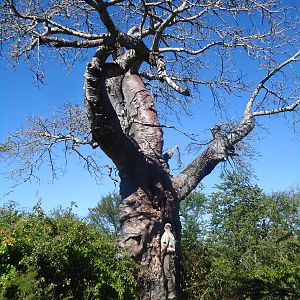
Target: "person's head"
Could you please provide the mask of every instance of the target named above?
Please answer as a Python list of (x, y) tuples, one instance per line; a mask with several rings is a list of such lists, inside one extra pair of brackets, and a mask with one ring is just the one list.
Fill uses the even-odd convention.
[(172, 229), (172, 227), (170, 223), (166, 223), (164, 227), (165, 230), (171, 231)]

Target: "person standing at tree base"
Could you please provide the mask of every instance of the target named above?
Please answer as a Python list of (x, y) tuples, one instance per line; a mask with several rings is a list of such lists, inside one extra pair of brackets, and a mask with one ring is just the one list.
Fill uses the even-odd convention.
[(163, 234), (161, 238), (161, 253), (163, 265), (163, 269), (166, 282), (167, 283), (168, 295), (167, 299), (176, 299), (175, 276), (175, 260), (174, 262), (175, 254), (175, 240), (174, 236), (171, 231), (172, 227), (170, 223), (166, 223), (164, 227), (165, 232)]

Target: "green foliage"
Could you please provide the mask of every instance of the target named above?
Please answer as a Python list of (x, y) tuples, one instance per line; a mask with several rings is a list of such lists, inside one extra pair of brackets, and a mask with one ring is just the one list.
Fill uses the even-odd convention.
[(119, 221), (119, 212), (118, 212), (120, 200), (120, 195), (113, 193), (106, 196), (102, 197), (100, 201), (95, 208), (89, 209), (89, 214), (87, 218), (91, 224), (95, 225), (98, 229), (106, 231), (110, 233), (116, 233), (119, 229), (120, 226)]
[(297, 287), (294, 283), (299, 281), (300, 255), (296, 253), (299, 252), (299, 215), (300, 203), (299, 194), (279, 193), (268, 196), (256, 186), (252, 186), (246, 178), (239, 177), (235, 173), (223, 178), (222, 184), (217, 187), (219, 191), (211, 195), (211, 233), (210, 240), (216, 252), (213, 261), (214, 269), (219, 272), (219, 277), (230, 286), (231, 292), (249, 299), (295, 299), (300, 297), (300, 283)]
[(181, 203), (180, 210), (182, 225), (182, 240), (183, 264), (185, 270), (186, 284), (186, 292), (188, 293), (189, 299), (199, 299), (199, 295), (204, 295), (207, 288), (208, 275), (212, 272), (209, 254), (210, 256), (210, 250), (207, 246), (206, 241), (208, 226), (207, 201), (207, 197), (203, 194), (199, 192), (195, 192), (191, 194)]
[(13, 203), (0, 209), (0, 233), (1, 237), (0, 256), (0, 299), (115, 299), (134, 299), (135, 279), (133, 275), (136, 267), (125, 257), (119, 253), (113, 237), (85, 223), (73, 214), (71, 209), (65, 210), (58, 210), (49, 215), (45, 214), (38, 203), (31, 213), (19, 212)]
[[(186, 270), (187, 288), (190, 299), (284, 299), (300, 299), (300, 192), (295, 190), (267, 195), (257, 186), (250, 183), (248, 178), (242, 177), (236, 174), (223, 175), (221, 184), (216, 186), (217, 191), (213, 193), (208, 197), (192, 194), (193, 201), (189, 199), (184, 208), (185, 215), (183, 225), (183, 233), (188, 235), (182, 239), (190, 242), (183, 242), (184, 261)], [(198, 198), (198, 209), (196, 215), (194, 209)], [(210, 216), (207, 222), (203, 222), (203, 216)], [(185, 227), (185, 224), (196, 223), (192, 226)], [(197, 235), (192, 228), (197, 228)]]
[[(284, 299), (300, 299), (300, 190), (294, 190), (266, 195), (258, 186), (250, 184), (249, 179), (233, 173), (222, 177), (222, 182), (216, 186), (216, 191), (208, 197), (198, 192), (191, 194), (181, 205), (183, 263), (186, 271), (186, 290), (191, 300), (244, 299), (250, 300), (263, 299), (269, 300)], [(96, 208), (91, 210), (88, 219), (89, 223), (84, 222), (72, 213), (72, 209), (63, 210), (59, 209), (47, 215), (38, 203), (30, 213), (18, 210), (14, 203), (9, 203), (0, 209), (0, 300), (31, 299), (114, 299), (134, 299), (136, 267), (115, 246), (115, 235), (108, 234), (116, 231), (118, 227), (117, 211), (119, 198), (112, 194), (103, 198)]]
[[(190, 195), (181, 203), (180, 207), (180, 211), (182, 226), (182, 243), (192, 244), (194, 240), (195, 241), (202, 238), (206, 234), (205, 230), (206, 230), (205, 222), (206, 212), (206, 206), (205, 208), (206, 200), (206, 196), (199, 192), (195, 192)], [(186, 245), (186, 247), (190, 247), (193, 245)]]

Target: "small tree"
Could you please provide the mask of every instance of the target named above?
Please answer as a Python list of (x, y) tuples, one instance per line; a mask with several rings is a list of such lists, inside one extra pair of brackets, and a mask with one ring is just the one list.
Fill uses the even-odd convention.
[[(84, 96), (88, 122), (82, 122), (81, 114), (68, 115), (61, 123), (40, 118), (31, 119), (30, 127), (11, 134), (1, 147), (1, 152), (9, 158), (20, 158), (24, 163), (17, 171), (17, 175), (32, 177), (37, 169), (47, 156), (53, 171), (55, 171), (53, 152), (55, 143), (63, 142), (66, 150), (76, 151), (84, 160), (89, 170), (101, 171), (93, 156), (82, 155), (78, 150), (79, 145), (90, 143), (94, 146), (99, 146), (115, 165), (119, 172), (121, 193), (119, 245), (145, 268), (140, 274), (141, 299), (164, 299), (166, 294), (160, 259), (160, 248), (159, 237), (165, 222), (172, 223), (178, 243), (177, 249), (180, 258), (180, 230), (179, 204), (218, 164), (234, 157), (238, 163), (238, 151), (245, 148), (244, 140), (252, 132), (261, 116), (272, 115), (296, 110), (300, 103), (297, 84), (298, 72), (292, 68), (300, 56), (297, 29), (297, 10), (282, 0), (245, 0), (145, 1), (120, 0), (22, 1), (6, 0), (1, 3), (1, 49), (15, 59), (23, 57), (30, 62), (37, 62), (36, 80), (43, 79), (42, 58), (51, 59), (51, 54), (58, 53), (65, 63), (84, 53), (84, 49), (92, 49), (94, 56), (87, 52), (89, 59), (84, 76)], [(165, 114), (160, 107), (170, 108), (173, 113), (186, 110), (191, 94), (196, 99), (200, 91), (211, 91), (211, 97), (205, 96), (225, 116), (224, 110), (225, 104), (223, 96), (227, 93), (230, 103), (237, 94), (244, 107), (234, 122), (226, 117), (216, 123), (211, 130), (212, 135), (200, 154), (175, 177), (171, 176), (168, 162), (173, 152), (163, 153), (163, 129), (175, 127), (164, 125), (158, 117)], [(250, 78), (240, 70), (244, 63), (246, 73), (250, 68), (259, 69), (259, 78)], [(92, 137), (87, 136), (86, 124), (88, 124)], [(180, 259), (176, 276), (180, 279)], [(178, 283), (178, 295), (180, 296), (181, 285)]]
[(117, 233), (120, 227), (119, 218), (118, 208), (120, 203), (120, 195), (113, 193), (115, 194), (109, 194), (106, 196), (102, 197), (96, 207), (89, 209), (89, 213), (87, 218), (89, 222), (101, 230), (104, 230), (110, 233)]
[(300, 207), (299, 196), (299, 191), (292, 191), (267, 195), (259, 188), (249, 183), (248, 179), (234, 174), (223, 177), (222, 183), (217, 186), (218, 191), (211, 195), (211, 225), (212, 231), (209, 238), (214, 248), (214, 253), (212, 261), (212, 268), (219, 283), (212, 287), (218, 298), (227, 299), (238, 299), (238, 297), (253, 299), (297, 299), (300, 295), (299, 274), (299, 255), (298, 251), (299, 245), (299, 211)]

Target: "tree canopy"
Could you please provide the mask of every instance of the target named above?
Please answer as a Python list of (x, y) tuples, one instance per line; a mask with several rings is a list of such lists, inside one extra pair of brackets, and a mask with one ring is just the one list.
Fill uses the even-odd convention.
[[(220, 113), (216, 125), (212, 130), (214, 145), (222, 159), (231, 157), (240, 163), (240, 156), (232, 156), (233, 145), (237, 154), (249, 154), (249, 147), (243, 144), (244, 138), (251, 132), (258, 117), (295, 110), (299, 104), (297, 92), (299, 73), (294, 66), (299, 59), (298, 8), (296, 2), (246, 0), (242, 1), (106, 1), (7, 1), (1, 3), (1, 54), (17, 61), (23, 58), (35, 69), (37, 80), (44, 80), (43, 67), (44, 61), (61, 59), (68, 66), (78, 59), (85, 59), (91, 55), (90, 49), (96, 49), (94, 60), (101, 59), (102, 52), (113, 60), (107, 66), (109, 71), (108, 78), (135, 66), (137, 72), (143, 79), (157, 102), (156, 106), (163, 121), (167, 110), (179, 115), (188, 111), (188, 105), (192, 99), (211, 102)], [(61, 115), (71, 117), (60, 123), (61, 116), (54, 116), (54, 121), (31, 117), (28, 124), (31, 134), (25, 130), (12, 134), (1, 147), (8, 157), (15, 157), (24, 162), (12, 176), (31, 177), (43, 159), (47, 157), (55, 175), (55, 162), (50, 155), (54, 144), (65, 143), (65, 149), (75, 152), (83, 157), (87, 167), (94, 175), (101, 173), (91, 155), (80, 153), (78, 146), (90, 142), (91, 138), (86, 135), (89, 126), (86, 120), (79, 120), (69, 106), (64, 108)], [(123, 130), (131, 128), (133, 122), (146, 124), (151, 121), (138, 119), (121, 103), (115, 103), (114, 107)], [(196, 149), (209, 142), (210, 137), (206, 135), (196, 140), (190, 140)], [(239, 107), (239, 117), (232, 120), (232, 112), (224, 112), (229, 104)], [(174, 128), (174, 125), (165, 125), (160, 122), (159, 126)], [(122, 54), (112, 54), (120, 47)], [(41, 139), (47, 143), (38, 143)], [(69, 122), (77, 127), (70, 127)], [(73, 110), (80, 111), (77, 106)]]
[[(17, 61), (24, 59), (35, 69), (37, 82), (44, 79), (43, 66), (45, 61), (59, 60), (69, 66), (79, 59), (86, 59), (95, 54), (94, 61), (105, 57), (112, 60), (106, 66), (109, 70), (108, 78), (135, 66), (135, 71), (144, 81), (153, 96), (161, 121), (154, 125), (151, 120), (142, 119), (132, 112), (124, 99), (113, 105), (122, 128), (127, 133), (132, 127), (145, 129), (148, 125), (176, 129), (176, 125), (164, 123), (167, 111), (177, 115), (188, 113), (191, 100), (210, 103), (207, 107), (215, 107), (217, 115), (212, 117), (216, 125), (211, 130), (212, 138), (207, 134), (198, 137), (191, 136), (191, 149), (205, 149), (207, 144), (216, 149), (218, 160), (233, 159), (239, 165), (243, 166), (243, 155), (251, 155), (251, 150), (245, 140), (261, 116), (282, 113), (297, 109), (299, 98), (297, 93), (299, 74), (294, 64), (299, 60), (298, 7), (297, 2), (248, 0), (242, 1), (94, 1), (6, 1), (1, 3), (1, 55)], [(44, 160), (49, 164), (55, 177), (57, 168), (54, 157), (55, 145), (61, 142), (64, 150), (74, 152), (82, 158), (88, 171), (97, 177), (101, 172), (101, 167), (90, 154), (80, 150), (80, 145), (97, 144), (89, 134), (90, 125), (80, 107), (67, 105), (51, 118), (30, 117), (26, 126), (8, 136), (1, 146), (1, 154), (5, 159), (14, 158), (21, 163), (11, 176), (21, 181), (33, 177)], [(187, 168), (178, 179), (184, 180), (186, 186), (191, 186), (181, 196), (188, 194), (204, 175), (190, 173), (191, 168)], [(293, 114), (284, 115), (293, 118), (292, 124), (296, 124), (298, 117)], [(96, 126), (97, 121), (89, 114), (90, 123)], [(88, 112), (95, 109), (86, 101)], [(186, 176), (195, 179), (188, 184)], [(208, 129), (204, 123), (201, 129)], [(199, 162), (198, 158), (191, 166)], [(115, 49), (122, 49), (120, 54)], [(86, 90), (89, 94), (86, 81)]]
[[(21, 163), (12, 175), (20, 180), (28, 180), (34, 176), (40, 165), (47, 161), (54, 175), (56, 170), (53, 152), (58, 144), (62, 144), (66, 152), (72, 151), (78, 154), (85, 163), (87, 169), (97, 175), (102, 171), (94, 156), (83, 154), (78, 147), (87, 144), (95, 148), (99, 147), (112, 161), (119, 174), (121, 202), (119, 209), (120, 226), (118, 244), (137, 262), (143, 266), (138, 280), (143, 300), (167, 298), (168, 294), (162, 273), (161, 255), (159, 238), (165, 222), (172, 223), (177, 244), (178, 261), (176, 266), (177, 296), (183, 300), (180, 240), (181, 225), (179, 211), (180, 203), (222, 162), (231, 161), (243, 167), (243, 156), (252, 152), (245, 142), (259, 123), (260, 117), (280, 114), (291, 118), (292, 125), (299, 121), (299, 70), (296, 66), (300, 59), (298, 5), (296, 1), (270, 0), (247, 0), (139, 1), (121, 0), (23, 1), (5, 0), (0, 5), (1, 51), (15, 61), (23, 58), (35, 67), (36, 82), (42, 81), (44, 77), (43, 67), (44, 61), (60, 58), (68, 66), (81, 57), (88, 61), (83, 77), (85, 114), (80, 113), (80, 107), (66, 106), (60, 115), (50, 120), (43, 118), (30, 118), (28, 125), (18, 131), (11, 133), (1, 145), (1, 156), (8, 160), (16, 159)], [(212, 124), (200, 124), (209, 134), (199, 140), (192, 137), (191, 146), (197, 149), (195, 158), (176, 175), (171, 174), (169, 162), (175, 150), (164, 151), (164, 129), (169, 128), (176, 129), (176, 124), (165, 125), (166, 111), (179, 115), (183, 112), (187, 112), (191, 101), (210, 103), (205, 108), (207, 112), (216, 115)], [(253, 189), (250, 194), (255, 197), (260, 191)], [(244, 203), (233, 211), (238, 215)], [(239, 239), (239, 235), (235, 233), (234, 238)]]

